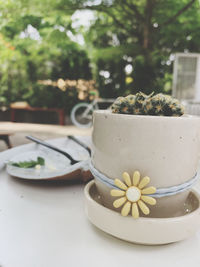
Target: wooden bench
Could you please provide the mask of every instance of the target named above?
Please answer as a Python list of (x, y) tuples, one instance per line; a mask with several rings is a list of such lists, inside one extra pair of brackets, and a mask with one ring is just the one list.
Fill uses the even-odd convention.
[(26, 106), (28, 107), (22, 107), (18, 106), (18, 107), (11, 106), (10, 108), (11, 112), (11, 121), (14, 122), (15, 122), (15, 114), (17, 110), (32, 111), (32, 112), (37, 111), (52, 112), (56, 112), (58, 114), (59, 122), (60, 125), (64, 125), (65, 123), (64, 118), (65, 120), (65, 116), (64, 109), (54, 108), (50, 108), (34, 107)]

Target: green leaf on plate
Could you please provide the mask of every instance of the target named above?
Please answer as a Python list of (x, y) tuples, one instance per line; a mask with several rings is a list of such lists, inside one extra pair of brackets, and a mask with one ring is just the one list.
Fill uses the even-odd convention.
[(18, 162), (10, 162), (11, 165), (16, 167), (23, 168), (32, 168), (36, 166), (37, 165), (39, 165), (44, 166), (45, 164), (45, 159), (41, 157), (37, 157), (37, 160), (24, 161)]

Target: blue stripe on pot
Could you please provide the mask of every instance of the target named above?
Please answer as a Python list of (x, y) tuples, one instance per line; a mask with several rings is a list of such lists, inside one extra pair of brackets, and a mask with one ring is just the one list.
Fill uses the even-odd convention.
[[(162, 188), (157, 188), (155, 193), (147, 196), (158, 198), (175, 195), (179, 193), (183, 192), (189, 189), (196, 183), (199, 178), (199, 172), (197, 172), (191, 179), (186, 182), (185, 183), (174, 186)], [(89, 165), (91, 173), (92, 173), (95, 178), (110, 188), (119, 189), (115, 184), (113, 180), (109, 178), (95, 168), (91, 162), (90, 161), (90, 165)]]

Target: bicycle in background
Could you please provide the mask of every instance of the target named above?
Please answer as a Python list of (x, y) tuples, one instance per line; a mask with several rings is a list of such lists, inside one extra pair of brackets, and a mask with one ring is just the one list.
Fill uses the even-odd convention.
[(100, 109), (99, 106), (100, 103), (110, 103), (109, 107), (107, 108), (109, 109), (111, 105), (114, 101), (116, 99), (112, 99), (96, 98), (98, 99), (94, 99), (91, 103), (85, 103), (87, 102), (77, 104), (72, 108), (70, 116), (72, 123), (76, 126), (82, 128), (88, 128), (92, 126), (92, 119), (93, 111), (96, 110)]

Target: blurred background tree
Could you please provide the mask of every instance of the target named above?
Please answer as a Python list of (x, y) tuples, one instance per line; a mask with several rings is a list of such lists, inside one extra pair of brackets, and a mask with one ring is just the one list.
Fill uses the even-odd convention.
[[(0, 89), (1, 101), (27, 100), (32, 104), (40, 103), (40, 105), (53, 106), (65, 106), (71, 100), (70, 108), (76, 100), (77, 95), (76, 90), (63, 92), (55, 88), (38, 85), (37, 80), (46, 79), (55, 80), (59, 78), (68, 79), (78, 79), (82, 78), (88, 80), (93, 77), (97, 82), (101, 97), (116, 97), (141, 90), (147, 93), (152, 91), (170, 93), (172, 86), (172, 65), (175, 52), (200, 52), (200, 36), (199, 31), (200, 21), (199, 0), (193, 0), (89, 0), (25, 0), (0, 0), (1, 15), (0, 26)], [(87, 20), (86, 24), (82, 24), (83, 19)]]
[(131, 0), (74, 1), (76, 0), (69, 1), (61, 0), (56, 2), (55, 8), (67, 11), (72, 10), (92, 10), (95, 14), (95, 20), (89, 29), (85, 34), (86, 42), (91, 44), (90, 48), (91, 58), (95, 64), (96, 70), (96, 76), (99, 83), (99, 87), (103, 94), (107, 96), (113, 96), (130, 93), (134, 93), (141, 89), (148, 94), (153, 90), (156, 92), (163, 91), (167, 93), (171, 92), (173, 54), (176, 52), (200, 52), (199, 44), (200, 38), (199, 32), (200, 20), (199, 0), (141, 0), (137, 1)]
[(57, 87), (47, 86), (39, 84), (38, 80), (50, 79), (54, 81), (58, 80), (59, 78), (76, 80), (81, 79), (90, 80), (92, 76), (89, 64), (89, 59), (85, 50), (77, 43), (73, 41), (66, 33), (71, 27), (71, 18), (70, 14), (61, 16), (55, 14), (49, 17), (45, 16), (42, 12), (34, 13), (34, 5), (27, 5), (22, 1), (6, 1), (7, 7), (1, 1), (0, 5), (4, 6), (0, 23), (0, 78), (0, 88), (1, 102), (8, 106), (11, 102), (20, 101), (27, 101), (31, 106), (56, 107), (66, 107), (68, 112), (77, 100), (77, 93), (76, 88), (64, 92)]

